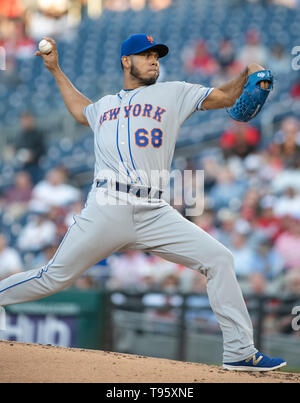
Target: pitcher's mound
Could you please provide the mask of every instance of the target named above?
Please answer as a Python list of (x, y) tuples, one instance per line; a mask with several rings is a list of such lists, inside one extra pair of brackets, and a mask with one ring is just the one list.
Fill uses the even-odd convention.
[(35, 382), (68, 383), (81, 382), (90, 383), (94, 382), (101, 383), (205, 383), (224, 382), (228, 383), (237, 382), (268, 382), (285, 383), (289, 382), (296, 383), (300, 382), (300, 374), (275, 371), (264, 373), (242, 373), (223, 370), (221, 367), (195, 363), (191, 363), (110, 352), (82, 349), (66, 348), (6, 341), (0, 341), (0, 382), (4, 383)]

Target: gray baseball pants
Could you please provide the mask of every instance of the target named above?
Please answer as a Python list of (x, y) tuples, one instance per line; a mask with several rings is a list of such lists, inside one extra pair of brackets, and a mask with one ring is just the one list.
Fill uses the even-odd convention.
[[(93, 188), (88, 197), (86, 205), (79, 215), (74, 216), (74, 222), (70, 227), (54, 256), (46, 266), (13, 275), (0, 282), (0, 305), (3, 306), (35, 300), (57, 292), (71, 285), (84, 271), (113, 253), (127, 249), (140, 249), (160, 256), (165, 259), (199, 271), (207, 276), (207, 292), (210, 303), (222, 330), (224, 347), (223, 362), (234, 362), (242, 360), (258, 352), (254, 346), (252, 324), (235, 274), (233, 257), (230, 251), (203, 230), (183, 217), (164, 200), (149, 201), (146, 199), (101, 188), (97, 189)], [(121, 201), (126, 196), (127, 203)]]

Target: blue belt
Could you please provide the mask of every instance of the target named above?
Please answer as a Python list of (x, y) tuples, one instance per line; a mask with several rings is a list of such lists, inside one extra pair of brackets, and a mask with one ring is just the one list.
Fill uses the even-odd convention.
[[(120, 183), (118, 182), (114, 182), (115, 186), (114, 190), (122, 192), (129, 193), (129, 192), (138, 197), (148, 197), (156, 198), (160, 199), (162, 195), (163, 191), (157, 191), (152, 195), (151, 191), (152, 189), (148, 187), (144, 188), (140, 188), (134, 185)], [(103, 180), (97, 180), (96, 183), (96, 187), (98, 188), (103, 187), (107, 187), (107, 182), (109, 182), (105, 179)]]

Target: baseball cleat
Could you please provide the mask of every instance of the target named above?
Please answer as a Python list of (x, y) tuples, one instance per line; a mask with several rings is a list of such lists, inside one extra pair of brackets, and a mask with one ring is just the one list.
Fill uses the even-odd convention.
[(271, 358), (259, 352), (256, 353), (256, 354), (244, 360), (236, 362), (228, 363), (223, 363), (223, 369), (239, 371), (255, 371), (259, 372), (262, 371), (269, 371), (277, 369), (282, 367), (286, 365), (286, 363), (283, 359), (279, 358)]

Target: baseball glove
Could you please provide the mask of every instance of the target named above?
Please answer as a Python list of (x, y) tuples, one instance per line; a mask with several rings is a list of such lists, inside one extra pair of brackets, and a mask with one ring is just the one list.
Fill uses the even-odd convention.
[[(269, 94), (273, 87), (273, 78), (272, 74), (270, 70), (262, 70), (249, 75), (247, 82), (241, 95), (230, 109), (227, 110), (230, 116), (235, 120), (243, 122), (247, 122), (253, 118), (259, 113), (265, 102)], [(269, 89), (262, 89), (259, 85), (261, 81), (269, 81)]]

